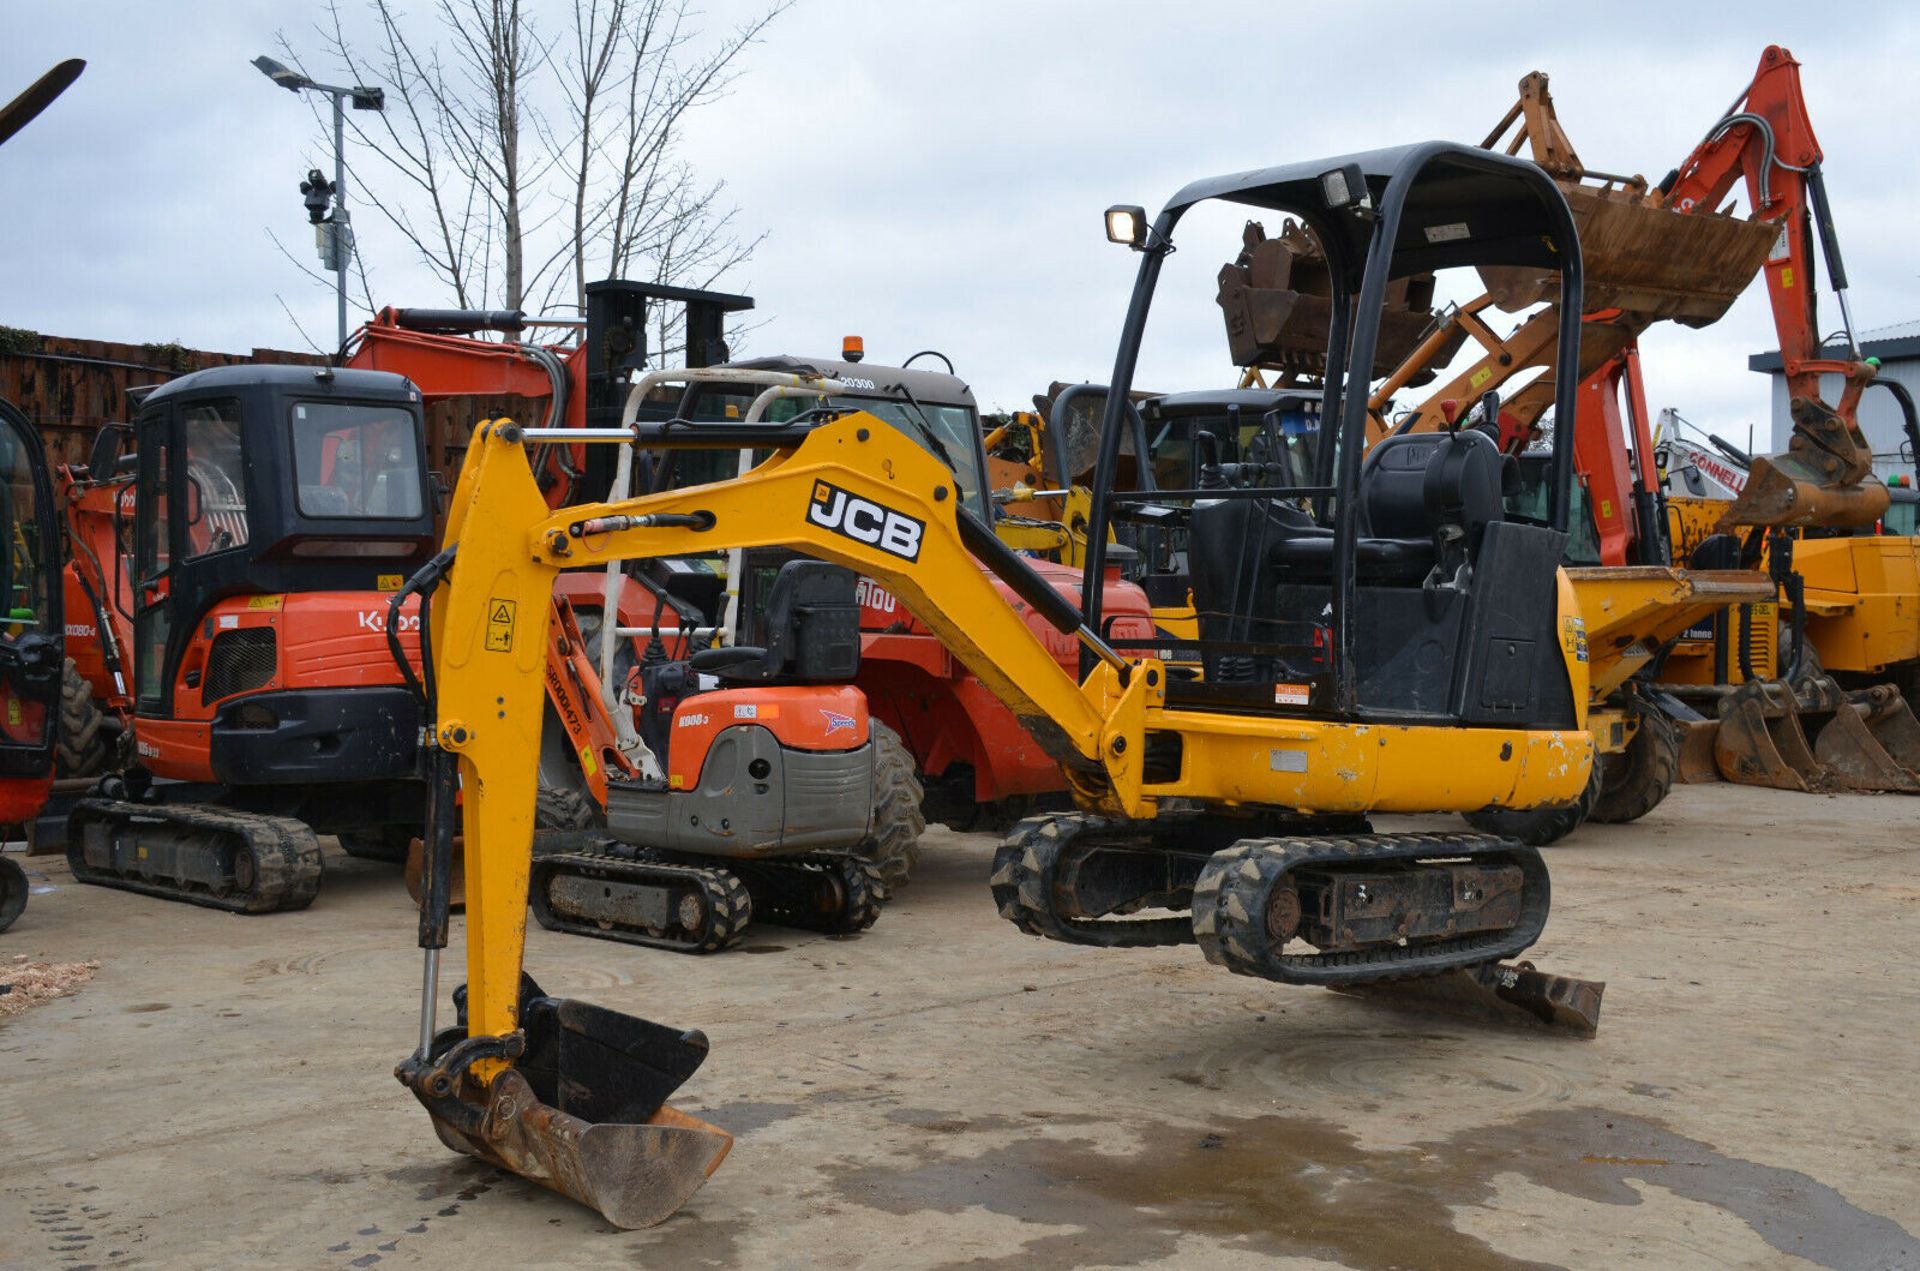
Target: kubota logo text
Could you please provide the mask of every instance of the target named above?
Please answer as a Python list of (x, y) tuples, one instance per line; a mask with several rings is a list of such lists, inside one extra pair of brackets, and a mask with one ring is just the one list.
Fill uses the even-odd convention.
[(876, 547), (910, 562), (918, 561), (925, 525), (923, 521), (877, 504), (824, 481), (815, 481), (807, 513), (809, 521), (861, 543)]

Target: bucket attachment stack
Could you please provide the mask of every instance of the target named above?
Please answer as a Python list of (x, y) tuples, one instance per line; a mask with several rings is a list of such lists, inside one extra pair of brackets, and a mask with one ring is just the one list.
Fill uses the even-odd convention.
[(1900, 690), (1888, 684), (1848, 693), (1826, 674), (1804, 680), (1797, 688), (1782, 680), (1756, 680), (1732, 689), (1720, 697), (1717, 722), (1687, 728), (1682, 749), (1682, 781), (1718, 780), (1797, 791), (1855, 791), (1920, 793), (1920, 725)]

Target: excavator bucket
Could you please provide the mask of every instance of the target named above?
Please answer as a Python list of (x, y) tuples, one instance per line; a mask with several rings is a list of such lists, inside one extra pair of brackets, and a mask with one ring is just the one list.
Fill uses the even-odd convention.
[(1920, 726), (1900, 691), (1889, 684), (1848, 695), (1818, 732), (1814, 748), (1815, 758), (1831, 776), (1832, 783), (1854, 790), (1920, 793)]
[[(1277, 237), (1268, 238), (1260, 222), (1247, 222), (1241, 254), (1219, 271), (1217, 297), (1227, 329), (1233, 363), (1316, 376), (1325, 374), (1325, 352), (1332, 311), (1332, 285), (1323, 251), (1305, 228), (1288, 219)], [(1392, 280), (1385, 295), (1375, 354), (1375, 375), (1384, 377), (1408, 358), (1433, 325), (1434, 276), (1429, 272)], [(1459, 328), (1431, 361), (1433, 366), (1445, 366), (1467, 335)], [(1410, 382), (1429, 383), (1434, 374), (1429, 370)]]
[(1790, 454), (1755, 458), (1744, 488), (1720, 519), (1716, 532), (1728, 532), (1751, 526), (1812, 526), (1845, 528), (1870, 525), (1886, 511), (1890, 498), (1884, 485), (1875, 480), (1837, 487), (1828, 477)]
[[(678, 1210), (720, 1165), (733, 1145), (728, 1132), (668, 1106), (664, 1100), (696, 1070), (709, 1050), (703, 1033), (672, 1028), (578, 1001), (545, 997), (528, 980), (520, 1014), (520, 1030), (504, 1038), (466, 1038), (464, 1025), (441, 1033), (429, 1060), (409, 1059), (396, 1072), (428, 1109), (439, 1138), (449, 1147), (555, 1190), (598, 1212), (617, 1228), (654, 1226)], [(494, 1066), (490, 1080), (479, 1074)]]
[(1730, 782), (1806, 792), (1820, 782), (1821, 770), (1800, 723), (1799, 702), (1784, 680), (1751, 681), (1722, 700), (1719, 723), (1713, 734), (1713, 761), (1722, 778)]
[(1723, 781), (1717, 760), (1716, 746), (1720, 724), (1719, 720), (1675, 720), (1681, 740), (1676, 780), (1683, 784), (1698, 784)]
[[(1778, 226), (1711, 213), (1683, 213), (1646, 203), (1638, 194), (1620, 187), (1584, 185), (1562, 179), (1560, 185), (1576, 222), (1584, 266), (1586, 311), (1619, 308), (1649, 320), (1671, 319), (1688, 326), (1707, 326), (1722, 317), (1759, 271), (1778, 237)], [(1558, 275), (1549, 271), (1503, 266), (1480, 268), (1483, 280), (1499, 308), (1512, 313), (1559, 299)]]
[[(1848, 694), (1828, 677), (1820, 676), (1805, 684), (1797, 695), (1785, 681), (1753, 681), (1722, 699), (1720, 718), (1712, 736), (1714, 766), (1727, 781), (1793, 790), (1838, 789), (1880, 792), (1920, 793), (1920, 725), (1899, 689), (1887, 684)], [(1687, 748), (1683, 743), (1682, 772), (1689, 770)]]

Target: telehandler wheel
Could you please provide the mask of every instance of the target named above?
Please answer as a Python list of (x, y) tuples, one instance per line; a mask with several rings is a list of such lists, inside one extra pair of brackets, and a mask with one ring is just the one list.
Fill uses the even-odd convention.
[(908, 882), (917, 857), (918, 840), (927, 825), (921, 808), (924, 794), (912, 754), (896, 732), (876, 719), (869, 726), (875, 745), (873, 818), (868, 837), (853, 853), (876, 868), (884, 890), (881, 898)]
[(1631, 822), (1647, 814), (1667, 796), (1677, 776), (1681, 749), (1681, 738), (1675, 724), (1655, 706), (1637, 701), (1632, 708), (1639, 720), (1637, 731), (1623, 752), (1601, 756), (1597, 765), (1601, 775), (1600, 789), (1588, 816), (1595, 822), (1613, 824)]
[(57, 775), (70, 778), (96, 775), (109, 767), (111, 740), (106, 717), (93, 698), (90, 684), (79, 674), (75, 660), (67, 657), (64, 663), (56, 742)]
[(1488, 809), (1463, 814), (1467, 823), (1477, 830), (1517, 840), (1530, 847), (1544, 847), (1564, 839), (1587, 820), (1601, 791), (1602, 766), (1596, 761), (1587, 785), (1576, 803), (1563, 808), (1518, 810)]
[(28, 879), (22, 867), (5, 857), (0, 857), (0, 932), (6, 931), (23, 912), (27, 902), (29, 891)]

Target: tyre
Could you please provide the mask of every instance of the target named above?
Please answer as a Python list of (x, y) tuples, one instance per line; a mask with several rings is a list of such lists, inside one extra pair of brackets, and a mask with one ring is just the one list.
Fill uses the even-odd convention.
[(28, 899), (28, 878), (20, 865), (0, 855), (0, 932), (6, 931), (23, 912)]
[(1565, 807), (1520, 810), (1508, 809), (1489, 809), (1463, 814), (1469, 826), (1482, 832), (1512, 838), (1532, 847), (1548, 846), (1567, 837), (1588, 818), (1601, 788), (1601, 764), (1595, 762), (1587, 785), (1576, 802)]
[(91, 686), (79, 673), (74, 659), (66, 658), (64, 664), (56, 743), (56, 775), (65, 778), (95, 776), (109, 769), (113, 734), (106, 717), (93, 698)]
[(1601, 788), (1589, 815), (1594, 821), (1611, 824), (1628, 823), (1646, 815), (1667, 796), (1677, 776), (1682, 742), (1677, 727), (1659, 708), (1637, 701), (1630, 707), (1638, 719), (1638, 729), (1624, 751), (1600, 757)]
[(592, 801), (583, 790), (542, 784), (537, 794), (535, 809), (535, 830), (575, 830), (592, 828), (599, 824), (600, 818)]
[(395, 864), (405, 864), (411, 842), (420, 832), (419, 828), (409, 825), (389, 825), (374, 828), (344, 831), (337, 836), (342, 848), (349, 856)]
[(908, 883), (917, 855), (917, 844), (927, 825), (922, 810), (923, 790), (913, 757), (896, 731), (875, 719), (869, 725), (875, 745), (873, 815), (868, 837), (853, 853), (877, 868), (882, 885), (888, 893)]

